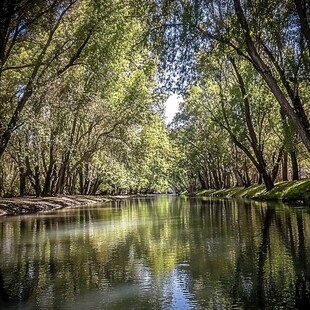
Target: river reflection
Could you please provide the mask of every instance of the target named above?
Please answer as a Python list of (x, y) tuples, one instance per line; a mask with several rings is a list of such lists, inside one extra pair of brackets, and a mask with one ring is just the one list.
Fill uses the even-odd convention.
[(62, 210), (54, 213), (31, 216), (0, 218), (0, 309), (233, 309), (305, 309), (310, 303), (310, 247), (310, 216), (308, 208), (239, 200), (205, 200), (160, 196), (156, 198), (130, 199), (107, 206)]

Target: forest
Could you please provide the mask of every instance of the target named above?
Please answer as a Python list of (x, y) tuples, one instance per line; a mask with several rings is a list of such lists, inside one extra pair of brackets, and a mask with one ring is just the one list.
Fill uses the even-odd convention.
[[(310, 178), (310, 104), (310, 38), (309, 3), (305, 0), (140, 0), (3, 0), (0, 7), (0, 197), (33, 195), (37, 196), (150, 193), (186, 191), (192, 193), (201, 189), (219, 189), (237, 186), (247, 187), (253, 184), (264, 184), (267, 191), (271, 190), (276, 182)], [(183, 98), (179, 111), (168, 126), (165, 121), (165, 102), (170, 94), (177, 94)]]

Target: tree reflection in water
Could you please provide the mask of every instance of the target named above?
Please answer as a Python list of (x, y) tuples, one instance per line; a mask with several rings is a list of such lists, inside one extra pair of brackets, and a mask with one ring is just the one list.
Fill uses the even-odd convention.
[(62, 308), (69, 309), (115, 309), (147, 309), (208, 309), (212, 308), (267, 309), (285, 308), (292, 309), (303, 309), (310, 301), (309, 247), (310, 221), (308, 209), (282, 205), (240, 200), (209, 199), (205, 200), (161, 196), (156, 198), (138, 199), (129, 199), (107, 207), (94, 207), (60, 211), (56, 213), (27, 217), (3, 218), (0, 224), (1, 238), (0, 243), (0, 308), (14, 309), (18, 306), (24, 309)]

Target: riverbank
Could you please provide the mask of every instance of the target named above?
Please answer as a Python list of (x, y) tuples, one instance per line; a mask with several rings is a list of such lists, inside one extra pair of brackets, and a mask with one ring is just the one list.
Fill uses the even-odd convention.
[[(239, 187), (235, 187), (227, 189), (215, 190), (202, 190), (195, 193), (195, 196), (200, 197), (216, 197), (239, 198), (245, 198), (258, 200), (277, 201), (300, 203), (310, 203), (310, 179), (301, 179), (303, 180), (280, 182), (275, 184), (275, 186), (270, 192), (266, 192), (264, 185), (253, 185), (247, 188)], [(50, 197), (42, 197), (38, 198), (32, 197), (26, 197), (4, 198), (0, 199), (0, 216), (7, 215), (12, 215), (33, 214), (35, 213), (51, 211), (63, 208), (100, 204), (129, 197), (130, 196), (112, 196), (108, 197), (98, 196), (87, 196), (78, 195), (74, 196)]]
[(225, 197), (246, 198), (258, 200), (274, 201), (278, 201), (300, 203), (310, 203), (310, 179), (301, 179), (303, 180), (292, 181), (288, 181), (276, 183), (274, 188), (270, 191), (266, 192), (264, 185), (253, 185), (249, 187), (245, 188), (241, 187), (236, 187), (227, 189), (215, 190), (202, 190), (196, 193), (196, 196), (203, 197)]
[(26, 197), (6, 198), (0, 199), (0, 216), (7, 215), (11, 215), (32, 214), (40, 212), (45, 212), (63, 208), (72, 207), (92, 205), (96, 204), (100, 204), (114, 200), (122, 197), (115, 196), (117, 197), (110, 198), (99, 196), (86, 196), (79, 195), (75, 196), (49, 197), (42, 197), (38, 198), (32, 197)]

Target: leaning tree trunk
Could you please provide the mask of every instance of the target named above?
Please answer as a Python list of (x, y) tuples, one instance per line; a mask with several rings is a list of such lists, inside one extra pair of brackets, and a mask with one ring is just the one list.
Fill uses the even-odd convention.
[(267, 191), (271, 190), (274, 186), (274, 182), (272, 176), (268, 172), (266, 167), (266, 163), (264, 158), (262, 149), (260, 148), (256, 133), (252, 122), (252, 118), (250, 108), (250, 104), (244, 81), (235, 63), (234, 59), (230, 59), (237, 77), (238, 82), (242, 97), (244, 106), (244, 113), (247, 127), (249, 134), (251, 146), (256, 158), (256, 166), (264, 181)]
[[(262, 58), (259, 53), (253, 41), (252, 36), (246, 17), (242, 8), (240, 0), (234, 0), (235, 11), (240, 25), (243, 31), (245, 37), (245, 41), (247, 48), (247, 52), (255, 69), (259, 72), (281, 107), (294, 123), (297, 129), (298, 133), (306, 148), (310, 153), (310, 128), (308, 119), (304, 110), (298, 98), (292, 101), (293, 105), (298, 105), (298, 107), (293, 108), (283, 92), (276, 79), (273, 75), (271, 70), (267, 64)], [(287, 88), (287, 81), (284, 81), (285, 85), (283, 85)]]
[(241, 187), (245, 187), (245, 183), (240, 172), (236, 167), (235, 169), (234, 167), (233, 172), (235, 176), (236, 182), (236, 186)]

